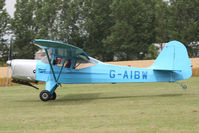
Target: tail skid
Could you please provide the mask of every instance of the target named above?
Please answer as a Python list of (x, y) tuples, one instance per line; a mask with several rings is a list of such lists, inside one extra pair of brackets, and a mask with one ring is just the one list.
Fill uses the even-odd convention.
[(176, 83), (180, 85), (183, 89), (187, 89), (187, 86), (183, 84), (178, 82), (177, 80)]

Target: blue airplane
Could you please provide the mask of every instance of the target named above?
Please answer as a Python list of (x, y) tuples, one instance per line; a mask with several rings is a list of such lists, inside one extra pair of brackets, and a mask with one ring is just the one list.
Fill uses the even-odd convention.
[[(14, 82), (32, 86), (29, 82), (37, 82), (39, 81), (46, 82), (45, 90), (42, 90), (40, 94), (40, 98), (42, 101), (55, 100), (56, 96), (55, 90), (61, 83), (70, 84), (95, 83), (113, 83), (152, 82), (176, 82), (190, 78), (192, 74), (192, 69), (190, 60), (186, 49), (184, 45), (178, 41), (174, 41), (168, 42), (153, 64), (147, 68), (138, 68), (126, 66), (122, 66), (107, 64), (88, 56), (83, 50), (75, 46), (65, 43), (56, 41), (37, 39), (33, 43), (45, 50), (46, 56), (39, 60), (21, 60), (17, 59), (8, 61), (7, 62), (12, 68), (12, 77)], [(187, 86), (180, 84), (184, 89)]]

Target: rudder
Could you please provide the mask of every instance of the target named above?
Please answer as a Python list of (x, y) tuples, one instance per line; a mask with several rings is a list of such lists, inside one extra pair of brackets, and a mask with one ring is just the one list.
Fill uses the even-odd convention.
[(177, 41), (171, 41), (166, 44), (162, 51), (157, 58), (150, 68), (155, 70), (164, 71), (172, 71), (176, 73), (176, 80), (181, 80), (190, 78), (192, 74), (191, 62), (189, 58), (188, 53), (186, 48), (181, 42)]

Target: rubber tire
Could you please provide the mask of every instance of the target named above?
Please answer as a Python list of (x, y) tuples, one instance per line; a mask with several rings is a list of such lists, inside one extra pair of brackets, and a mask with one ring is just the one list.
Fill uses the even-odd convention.
[(40, 99), (45, 102), (46, 101), (50, 100), (51, 96), (51, 93), (50, 92), (46, 90), (42, 90), (40, 93)]
[(56, 100), (56, 93), (54, 91), (50, 98), (50, 100)]

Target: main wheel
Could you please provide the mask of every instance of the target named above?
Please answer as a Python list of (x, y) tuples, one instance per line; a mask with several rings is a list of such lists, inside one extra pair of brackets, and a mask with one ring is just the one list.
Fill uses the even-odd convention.
[(55, 100), (56, 98), (56, 93), (54, 91), (52, 95), (51, 94), (50, 100)]
[(41, 91), (40, 95), (40, 99), (43, 101), (47, 101), (50, 100), (51, 96), (50, 92), (46, 90), (42, 90), (44, 91)]

